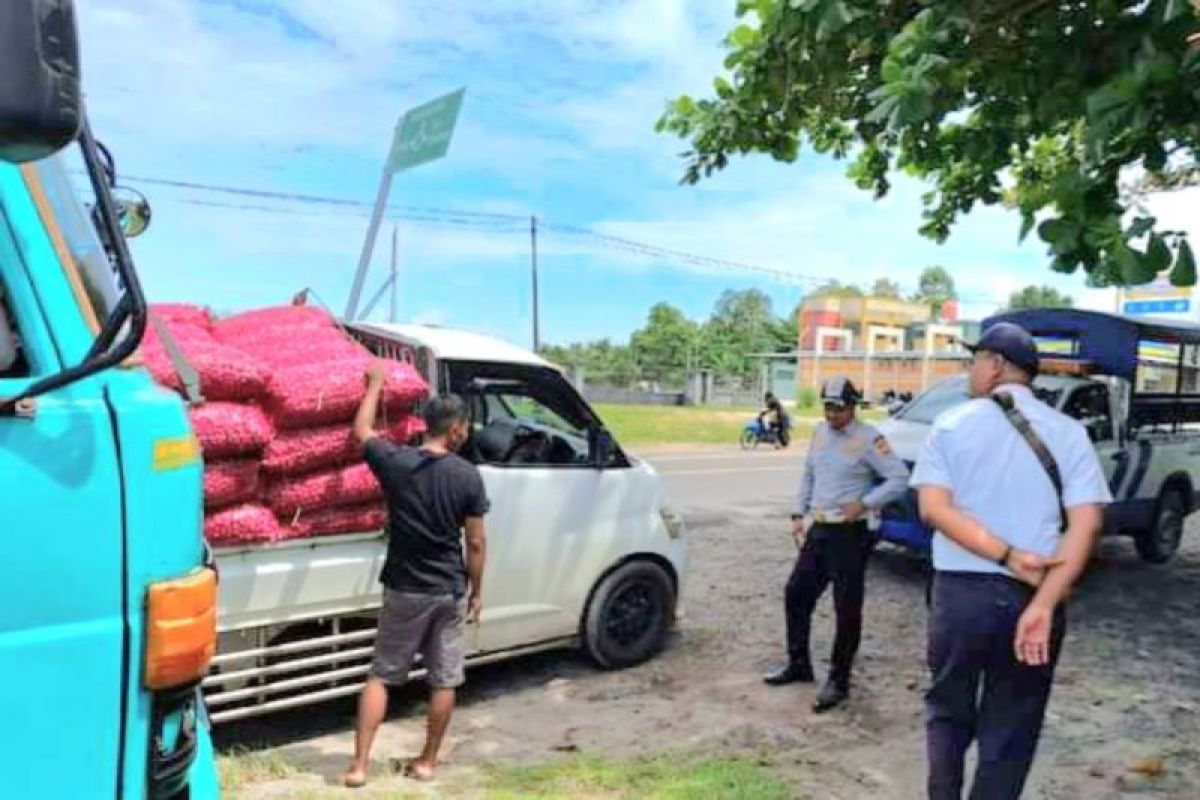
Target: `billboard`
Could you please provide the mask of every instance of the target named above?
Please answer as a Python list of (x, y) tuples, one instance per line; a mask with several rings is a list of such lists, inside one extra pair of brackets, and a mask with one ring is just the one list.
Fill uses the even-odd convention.
[(1177, 287), (1170, 284), (1168, 271), (1158, 274), (1155, 280), (1145, 285), (1122, 288), (1121, 293), (1121, 309), (1124, 314), (1136, 316), (1150, 316), (1191, 320), (1200, 319), (1200, 315), (1197, 311), (1193, 287)]

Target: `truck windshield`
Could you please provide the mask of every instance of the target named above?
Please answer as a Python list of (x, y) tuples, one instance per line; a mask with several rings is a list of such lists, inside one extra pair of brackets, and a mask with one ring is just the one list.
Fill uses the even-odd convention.
[(77, 272), (85, 297), (80, 300), (85, 303), (84, 312), (96, 329), (115, 310), (124, 290), (93, 220), (92, 212), (97, 202), (93, 188), (86, 175), (81, 148), (75, 143), (56, 155), (37, 162), (34, 169), (52, 214), (52, 220), (47, 220), (48, 227), (57, 226), (57, 231), (51, 230), (51, 235), (61, 234), (61, 243), (66, 249), (64, 269)]

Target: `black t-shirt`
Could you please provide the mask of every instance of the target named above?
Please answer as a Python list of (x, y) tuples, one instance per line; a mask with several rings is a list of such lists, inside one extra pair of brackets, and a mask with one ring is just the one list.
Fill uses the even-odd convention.
[(397, 445), (376, 436), (365, 445), (366, 461), (384, 489), (389, 511), (389, 539), (387, 557), (380, 578), (382, 583), (393, 590), (427, 594), (464, 594), (466, 587), (466, 573), (462, 543), (462, 529), (467, 518), (487, 514), (489, 503), (480, 474), (473, 464), (454, 454), (437, 455), (418, 448)]

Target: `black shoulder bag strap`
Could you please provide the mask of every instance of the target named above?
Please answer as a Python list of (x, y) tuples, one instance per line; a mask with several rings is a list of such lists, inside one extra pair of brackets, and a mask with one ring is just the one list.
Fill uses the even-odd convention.
[(1056, 460), (1045, 444), (1033, 429), (1029, 421), (1017, 408), (1011, 394), (1003, 391), (992, 395), (992, 399), (1032, 449), (1052, 483), (1056, 493), (1060, 515), (1060, 533), (1066, 529), (1067, 517), (1063, 501), (1063, 485), (1060, 472)]

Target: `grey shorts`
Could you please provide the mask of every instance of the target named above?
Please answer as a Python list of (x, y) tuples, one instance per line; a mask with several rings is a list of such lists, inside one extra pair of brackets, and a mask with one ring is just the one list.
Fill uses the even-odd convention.
[(432, 595), (402, 592), (385, 588), (370, 675), (390, 685), (400, 685), (406, 681), (416, 655), (420, 653), (423, 667), (427, 670), (427, 682), (433, 688), (456, 688), (464, 683), (464, 651), (462, 630), (466, 609), (466, 602), (451, 595)]

